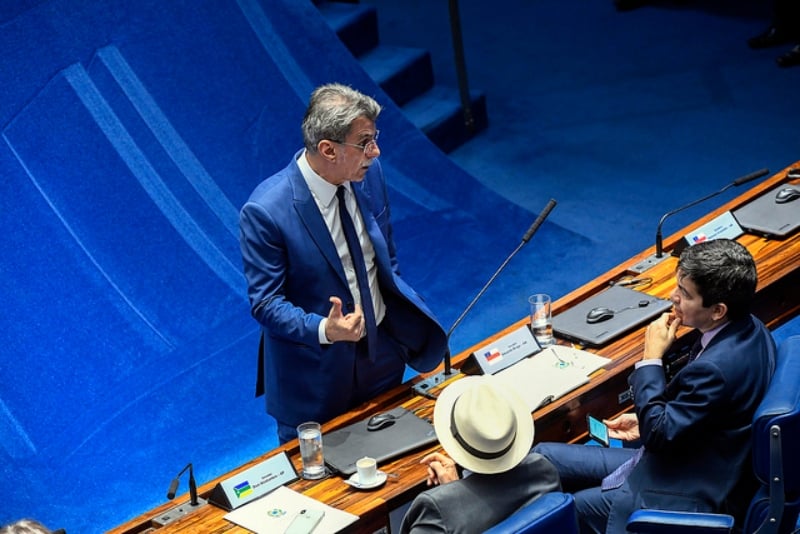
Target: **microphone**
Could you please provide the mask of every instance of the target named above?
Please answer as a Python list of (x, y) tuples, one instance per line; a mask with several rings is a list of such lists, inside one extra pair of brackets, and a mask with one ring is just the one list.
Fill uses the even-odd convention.
[(509, 255), (479, 292), (458, 317), (448, 331), (446, 336), (448, 348), (444, 356), (444, 377), (438, 375), (422, 381), (415, 385), (413, 389), (419, 394), (429, 398), (434, 398), (427, 393), (427, 389), (442, 382), (450, 377), (453, 373), (451, 367), (451, 355), (449, 347), (449, 340), (453, 332), (458, 326), (502, 271), (512, 259), (532, 237), (556, 205), (556, 201), (551, 198), (545, 207), (523, 236), (521, 241), (514, 251)]
[[(532, 237), (544, 221), (555, 206), (557, 202), (551, 198), (545, 207), (534, 222), (531, 225), (524, 235), (520, 243), (513, 252), (509, 255), (479, 292), (460, 315), (448, 331), (447, 335), (448, 347), (451, 334), (462, 321), (510, 261)], [(451, 359), (449, 347), (444, 359), (445, 367), (445, 375), (450, 375)]]
[(717, 191), (664, 214), (660, 220), (657, 229), (655, 242), (656, 244), (656, 251), (655, 258), (659, 259), (663, 258), (662, 226), (665, 220), (670, 216), (682, 211), (723, 193), (732, 187), (737, 187), (761, 177), (769, 173), (768, 168), (764, 168), (750, 173), (735, 180), (718, 191)]
[(171, 482), (167, 494), (167, 498), (170, 500), (174, 499), (176, 492), (178, 488), (181, 475), (188, 470), (189, 472), (189, 477), (190, 505), (197, 506), (199, 503), (198, 499), (196, 482), (193, 473), (193, 468), (192, 463), (188, 463)]

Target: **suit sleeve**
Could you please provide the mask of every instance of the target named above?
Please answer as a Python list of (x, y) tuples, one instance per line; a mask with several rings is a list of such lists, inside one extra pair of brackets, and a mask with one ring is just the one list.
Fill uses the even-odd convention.
[(248, 284), (248, 293), (253, 317), (273, 334), (294, 341), (312, 345), (318, 344), (318, 328), (323, 316), (316, 314), (310, 314), (287, 300), (284, 292), (287, 270), (286, 245), (283, 241), (283, 236), (278, 225), (260, 205), (248, 202), (242, 209), (240, 215), (240, 242), (245, 274)]
[(669, 386), (675, 390), (668, 400), (665, 391), (667, 386), (662, 366), (644, 366), (636, 369), (629, 379), (633, 390), (635, 407), (638, 418), (642, 442), (647, 449), (654, 452), (674, 446), (684, 446), (690, 443), (695, 433), (702, 429), (721, 406), (727, 396), (725, 392), (726, 382), (720, 369), (712, 363), (697, 360), (682, 370), (674, 379), (678, 382)]

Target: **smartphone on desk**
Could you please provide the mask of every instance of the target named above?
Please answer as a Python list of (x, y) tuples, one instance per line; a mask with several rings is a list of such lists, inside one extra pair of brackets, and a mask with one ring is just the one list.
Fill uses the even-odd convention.
[(609, 447), (610, 444), (609, 433), (607, 425), (600, 420), (592, 416), (587, 414), (587, 423), (589, 436), (596, 441), (605, 447)]
[(324, 515), (324, 511), (318, 510), (303, 509), (296, 515), (285, 531), (285, 534), (311, 534), (322, 519)]

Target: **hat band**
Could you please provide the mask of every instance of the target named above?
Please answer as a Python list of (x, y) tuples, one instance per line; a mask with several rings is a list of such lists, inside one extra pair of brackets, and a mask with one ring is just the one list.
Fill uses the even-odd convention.
[(452, 435), (458, 444), (468, 453), (477, 458), (485, 460), (491, 460), (499, 458), (509, 452), (513, 446), (516, 435), (516, 430), (514, 433), (513, 439), (511, 439), (508, 445), (499, 451), (489, 452), (477, 449), (472, 446), (462, 437), (458, 431), (455, 419), (455, 406), (459, 400), (456, 400), (451, 409), (450, 420), (450, 430)]

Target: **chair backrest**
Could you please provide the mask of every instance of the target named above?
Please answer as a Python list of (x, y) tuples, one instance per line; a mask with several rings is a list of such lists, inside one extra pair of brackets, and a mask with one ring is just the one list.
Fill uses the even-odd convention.
[(792, 532), (795, 528), (800, 507), (800, 455), (795, 453), (800, 445), (800, 335), (787, 338), (780, 346), (777, 355), (776, 369), (767, 392), (754, 416), (753, 429), (753, 464), (755, 474), (761, 486), (756, 496), (751, 502), (744, 525), (744, 532)]
[(556, 532), (560, 534), (578, 534), (577, 521), (573, 495), (559, 492), (554, 492), (543, 495), (532, 502), (520, 508), (510, 516), (487, 531), (483, 534), (547, 534)]

